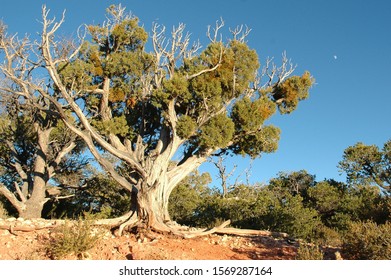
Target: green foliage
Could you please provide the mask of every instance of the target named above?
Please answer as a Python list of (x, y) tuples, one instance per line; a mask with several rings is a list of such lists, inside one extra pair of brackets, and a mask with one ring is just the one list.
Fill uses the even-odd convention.
[(290, 113), (296, 109), (299, 101), (303, 100), (308, 98), (308, 92), (311, 87), (314, 83), (314, 79), (313, 79), (308, 71), (301, 76), (293, 76), (288, 78), (280, 84), (275, 88), (273, 97), (278, 103), (278, 108), (282, 114)]
[(380, 225), (370, 221), (367, 222), (355, 222), (350, 224), (349, 232), (345, 234), (343, 245), (343, 254), (345, 258), (357, 260), (391, 260), (391, 224), (390, 222)]
[(318, 214), (314, 209), (304, 207), (302, 203), (303, 200), (301, 196), (293, 196), (287, 193), (286, 197), (279, 201), (279, 202), (270, 213), (272, 222), (273, 220), (272, 228), (277, 231), (285, 232), (292, 236), (296, 238), (301, 238), (307, 240), (312, 240), (316, 235), (316, 230), (321, 224)]
[(336, 187), (332, 186), (326, 182), (320, 182), (313, 187), (308, 189), (308, 195), (309, 199), (312, 203), (313, 208), (317, 210), (321, 214), (325, 216), (331, 214), (337, 210), (339, 206), (341, 199), (341, 194)]
[(324, 259), (324, 255), (320, 248), (316, 245), (312, 245), (301, 243), (298, 249), (296, 257), (296, 260), (322, 260)]
[(211, 182), (211, 179), (209, 173), (205, 173), (199, 174), (198, 172), (194, 172), (184, 179), (172, 192), (170, 196), (169, 203), (169, 211), (171, 218), (179, 223), (191, 226), (195, 226), (197, 222), (196, 219), (195, 214), (198, 208), (202, 203), (203, 200), (210, 195), (210, 191), (207, 184)]
[(236, 102), (232, 110), (231, 117), (235, 124), (236, 131), (242, 133), (253, 133), (260, 129), (264, 121), (274, 114), (276, 110), (276, 105), (269, 99), (265, 97), (262, 97), (252, 102), (249, 97), (245, 97), (245, 98)]
[(264, 126), (254, 133), (245, 135), (241, 137), (232, 145), (231, 149), (235, 154), (246, 155), (246, 154), (254, 158), (258, 157), (263, 152), (267, 153), (271, 153), (276, 151), (278, 147), (278, 143), (280, 138), (280, 129), (272, 125)]
[(185, 76), (176, 73), (172, 78), (168, 80), (164, 80), (163, 85), (164, 85), (164, 89), (169, 95), (170, 99), (179, 97), (181, 99), (185, 101), (189, 101), (190, 96), (188, 86), (189, 88), (189, 83)]
[(276, 178), (272, 178), (269, 182), (268, 188), (277, 194), (282, 195), (287, 192), (291, 194), (291, 195), (295, 195), (300, 194), (303, 198), (307, 198), (307, 193), (308, 189), (316, 184), (315, 179), (315, 175), (311, 175), (305, 170), (299, 170), (301, 171), (296, 171), (288, 173), (286, 172), (279, 172)]
[(177, 124), (177, 130), (178, 136), (185, 139), (186, 138), (190, 138), (196, 131), (197, 125), (195, 121), (189, 116), (183, 115), (185, 116), (180, 117)]
[(111, 133), (122, 136), (128, 136), (132, 134), (130, 129), (127, 123), (126, 117), (124, 115), (117, 117), (113, 117), (112, 119), (105, 121), (93, 121), (92, 123), (95, 128), (101, 133), (106, 136), (110, 134)]
[(209, 148), (213, 148), (224, 147), (232, 140), (234, 133), (234, 124), (231, 119), (224, 114), (219, 114), (209, 120), (201, 129), (199, 137), (199, 144), (201, 148), (205, 150)]
[(244, 43), (233, 39), (230, 43), (230, 48), (232, 51), (232, 55), (234, 59), (233, 72), (235, 79), (230, 80), (235, 82), (232, 86), (234, 91), (238, 94), (242, 94), (249, 85), (249, 83), (254, 81), (255, 79), (256, 72), (260, 65), (258, 56), (255, 50), (250, 50), (248, 46)]
[(57, 260), (62, 259), (72, 254), (73, 255), (79, 258), (82, 258), (83, 254), (94, 247), (98, 241), (100, 237), (98, 233), (93, 231), (93, 227), (91, 225), (89, 221), (78, 220), (76, 224), (74, 225), (67, 223), (60, 227), (55, 238), (49, 245), (48, 250), (52, 257)]
[(96, 174), (86, 181), (86, 184), (84, 188), (72, 190), (62, 195), (74, 195), (70, 198), (49, 203), (44, 212), (46, 217), (55, 218), (64, 218), (64, 217), (73, 219), (77, 217), (85, 217), (87, 212), (88, 216), (95, 215), (97, 219), (99, 218), (112, 218), (120, 216), (129, 211), (131, 206), (130, 201), (130, 194), (111, 178), (101, 174)]
[(323, 224), (321, 224), (315, 228), (315, 231), (313, 239), (316, 243), (320, 245), (327, 246), (340, 247), (342, 244), (342, 234), (334, 228), (329, 227)]
[(342, 171), (346, 172), (347, 176), (348, 182), (352, 184), (360, 184), (364, 185), (369, 184), (375, 184), (386, 191), (390, 191), (391, 179), (391, 139), (384, 144), (382, 151), (375, 145), (366, 145), (360, 142), (344, 150), (342, 161), (339, 162), (339, 166)]
[(90, 76), (90, 72), (93, 72), (93, 65), (89, 64), (82, 60), (78, 59), (71, 62), (64, 62), (59, 64), (58, 69), (61, 78), (63, 82), (67, 87), (76, 89), (77, 90), (84, 90), (88, 88), (92, 81), (92, 77)]

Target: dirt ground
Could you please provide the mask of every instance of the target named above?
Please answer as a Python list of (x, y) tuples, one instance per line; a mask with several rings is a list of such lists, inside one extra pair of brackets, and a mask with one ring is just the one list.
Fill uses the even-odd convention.
[[(242, 237), (226, 235), (212, 235), (188, 239), (179, 238), (171, 235), (158, 235), (154, 238), (146, 238), (140, 239), (134, 234), (129, 233), (119, 237), (114, 235), (109, 231), (105, 231), (94, 247), (81, 256), (69, 255), (65, 259), (117, 260), (266, 260), (286, 260), (295, 259), (298, 245), (288, 243), (288, 241), (283, 239), (277, 239), (268, 236), (246, 237)], [(47, 260), (51, 259), (47, 249), (49, 243), (54, 237), (56, 233), (49, 229), (35, 231), (33, 232), (17, 232), (11, 233), (7, 230), (0, 230), (0, 260)]]

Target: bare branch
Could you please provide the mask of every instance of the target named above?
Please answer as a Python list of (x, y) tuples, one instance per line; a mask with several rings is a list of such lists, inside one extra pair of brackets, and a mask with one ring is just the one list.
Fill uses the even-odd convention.
[(251, 31), (251, 30), (246, 24), (245, 29), (244, 31), (243, 29), (243, 25), (239, 26), (238, 25), (235, 29), (231, 29), (231, 27), (229, 30), (232, 34), (235, 41), (243, 42), (244, 43), (246, 38), (249, 34)]
[(8, 200), (18, 211), (18, 212), (22, 212), (25, 208), (26, 207), (22, 202), (18, 200), (14, 194), (5, 186), (1, 183), (0, 184), (0, 194), (4, 195)]
[(205, 69), (198, 72), (189, 76), (187, 74), (187, 79), (189, 80), (201, 75), (205, 73), (211, 72), (216, 70), (220, 65), (221, 67), (223, 52), (223, 48), (221, 45), (220, 48), (219, 60), (216, 65), (211, 68)]
[(201, 75), (205, 73), (211, 72), (215, 70), (221, 65), (221, 61), (219, 61), (219, 63), (214, 66), (214, 67), (202, 70), (201, 71), (196, 73), (189, 76), (187, 76), (188, 81), (189, 80)]
[(24, 203), (28, 200), (27, 199), (23, 193), (22, 192), (18, 183), (15, 180), (14, 185), (14, 186), (19, 197), (22, 203)]
[(292, 74), (295, 70), (297, 66), (298, 65), (293, 65), (292, 61), (291, 60), (287, 58), (286, 52), (283, 52), (282, 57), (282, 63), (280, 67), (277, 67), (273, 60), (275, 59), (273, 58), (267, 58), (265, 65), (262, 70), (261, 75), (258, 82), (260, 85), (260, 80), (263, 76), (268, 78), (266, 82), (260, 86), (262, 87), (260, 88), (269, 88), (273, 86), (278, 85), (281, 83)]
[[(227, 172), (227, 168), (225, 164), (224, 163), (225, 158), (223, 156), (219, 156), (219, 157), (218, 161), (210, 160), (210, 162), (214, 164), (218, 170), (218, 177), (221, 181), (221, 185), (223, 190), (223, 197), (227, 197), (226, 196), (231, 188), (228, 186), (228, 180), (234, 173), (237, 167), (237, 165), (236, 164), (228, 174)], [(235, 187), (236, 184), (235, 183), (233, 187)]]
[(217, 41), (222, 41), (221, 34), (220, 36), (220, 40), (218, 40), (219, 31), (223, 26), (224, 28), (224, 22), (223, 18), (220, 18), (220, 22), (219, 20), (216, 21), (215, 26), (211, 31), (211, 26), (209, 25), (207, 29), (207, 36), (212, 43), (219, 42)]
[(282, 64), (277, 70), (279, 74), (278, 75), (278, 84), (282, 82), (293, 73), (297, 66), (292, 63), (290, 59), (287, 58), (285, 50), (282, 55)]

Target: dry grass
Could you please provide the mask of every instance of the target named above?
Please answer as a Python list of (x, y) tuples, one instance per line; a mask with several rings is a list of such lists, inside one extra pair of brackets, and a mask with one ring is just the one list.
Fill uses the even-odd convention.
[(91, 249), (96, 245), (102, 235), (98, 232), (94, 231), (94, 229), (88, 221), (79, 220), (75, 223), (70, 223), (68, 222), (61, 226), (56, 233), (54, 238), (50, 241), (47, 249), (50, 255), (54, 259), (63, 259), (71, 255), (75, 256), (79, 259), (84, 259), (88, 255), (87, 251)]

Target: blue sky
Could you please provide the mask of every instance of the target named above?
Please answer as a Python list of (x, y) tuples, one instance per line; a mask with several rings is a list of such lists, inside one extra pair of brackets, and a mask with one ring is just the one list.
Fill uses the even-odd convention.
[[(316, 0), (293, 1), (287, 0), (200, 0), (196, 1), (174, 0), (158, 1), (154, 0), (94, 1), (73, 0), (61, 1), (18, 0), (1, 3), (0, 17), (9, 27), (9, 33), (30, 34), (34, 36), (40, 29), (39, 23), (41, 6), (45, 3), (58, 18), (66, 8), (66, 20), (60, 33), (74, 34), (78, 26), (84, 23), (99, 23), (103, 21), (105, 8), (112, 4), (120, 3), (137, 16), (148, 31), (155, 20), (169, 28), (181, 22), (185, 23), (194, 40), (199, 39), (204, 46), (208, 43), (205, 34), (208, 25), (214, 25), (215, 21), (221, 17), (226, 21), (225, 35), (229, 36), (228, 28), (241, 24), (247, 24), (252, 30), (248, 38), (248, 44), (257, 51), (262, 64), (268, 56), (275, 57), (277, 63), (285, 50), (297, 67), (295, 74), (300, 75), (308, 69), (316, 80), (309, 99), (301, 103), (296, 111), (290, 115), (272, 117), (270, 122), (280, 127), (282, 131), (279, 149), (276, 153), (264, 155), (253, 163), (252, 181), (266, 182), (280, 171), (295, 171), (303, 169), (317, 176), (318, 181), (328, 177), (343, 181), (345, 177), (339, 175), (337, 165), (341, 158), (344, 149), (360, 141), (369, 144), (383, 145), (391, 136), (391, 114), (389, 109), (391, 102), (391, 94), (389, 72), (391, 64), (391, 1), (333, 0), (324, 1)], [(247, 167), (249, 160), (245, 158), (228, 158), (227, 166), (238, 165), (236, 177)], [(209, 164), (200, 169), (214, 173)]]

